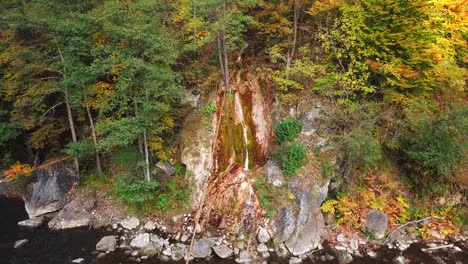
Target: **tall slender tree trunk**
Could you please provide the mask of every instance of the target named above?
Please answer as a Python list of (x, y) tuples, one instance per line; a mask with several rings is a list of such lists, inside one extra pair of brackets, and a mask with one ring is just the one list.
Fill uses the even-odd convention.
[[(140, 135), (138, 135), (138, 148), (141, 156), (144, 156), (144, 152), (142, 139)], [(134, 108), (135, 114), (136, 116), (138, 112), (138, 108), (137, 103), (135, 97), (134, 99)]]
[(91, 132), (95, 149), (96, 168), (99, 175), (103, 173), (102, 170), (100, 158), (100, 154), (99, 154), (97, 138), (95, 130), (94, 123), (90, 108), (87, 104), (86, 107), (86, 109), (89, 120)]
[(151, 180), (150, 173), (149, 154), (149, 152), (147, 138), (147, 133), (145, 128), (143, 135), (144, 140), (145, 158), (146, 167), (145, 174), (145, 179), (146, 181), (150, 181)]
[(299, 20), (300, 6), (299, 0), (294, 0), (294, 8), (293, 6), (294, 13), (293, 36), (291, 49), (288, 53), (286, 65), (286, 75), (288, 78), (289, 74), (290, 66), (295, 55), (295, 51), (297, 43), (297, 38), (298, 26)]
[(218, 53), (218, 57), (223, 80), (226, 86), (226, 76), (224, 66), (223, 55), (223, 51), (221, 43), (221, 38), (219, 34), (218, 33), (217, 39)]
[[(72, 137), (72, 142), (75, 143), (77, 142), (77, 138), (73, 117), (71, 107), (69, 100), (69, 97), (68, 88), (65, 88), (64, 91), (65, 102), (67, 111), (68, 119)], [(77, 172), (78, 182), (80, 181), (80, 170), (79, 163), (77, 155), (74, 155), (73, 160), (74, 158), (74, 165)]]
[(225, 33), (224, 31), (222, 37), (222, 41), (224, 60), (224, 67), (226, 87), (227, 92), (229, 93), (231, 92), (230, 79), (229, 67), (228, 60), (227, 47), (226, 42)]

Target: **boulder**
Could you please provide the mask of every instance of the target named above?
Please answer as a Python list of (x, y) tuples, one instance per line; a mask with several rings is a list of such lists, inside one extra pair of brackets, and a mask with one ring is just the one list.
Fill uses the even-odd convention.
[(49, 228), (53, 230), (59, 230), (90, 226), (92, 222), (92, 211), (95, 205), (95, 199), (88, 197), (80, 196), (66, 205), (48, 224)]
[(199, 239), (201, 240), (196, 240), (193, 245), (192, 252), (193, 257), (198, 258), (206, 258), (211, 255), (212, 249), (211, 249), (215, 244), (215, 242), (213, 240), (209, 239)]
[(257, 238), (260, 243), (267, 243), (271, 238), (271, 237), (268, 231), (264, 228), (260, 228), (257, 234)]
[(175, 174), (176, 173), (175, 168), (168, 162), (160, 160), (156, 165), (156, 167), (163, 171), (166, 175), (171, 176)]
[(121, 221), (120, 223), (123, 228), (130, 230), (136, 229), (140, 224), (140, 220), (139, 219), (135, 217), (130, 217), (132, 218), (128, 218)]
[(268, 252), (268, 248), (264, 243), (260, 243), (257, 247), (257, 251), (260, 253), (263, 253)]
[(388, 216), (384, 213), (380, 211), (376, 210), (371, 210), (368, 214), (366, 218), (366, 222), (362, 228), (363, 232), (373, 234), (376, 239), (380, 239), (384, 238), (388, 223)]
[(153, 221), (149, 221), (144, 225), (144, 229), (148, 231), (152, 231), (152, 230), (156, 229), (156, 226), (154, 222)]
[(286, 181), (282, 171), (279, 165), (275, 162), (271, 160), (268, 160), (266, 165), (267, 171), (267, 177), (269, 182), (275, 186), (279, 186), (283, 185)]
[(231, 248), (224, 244), (221, 244), (217, 246), (212, 247), (216, 255), (221, 258), (224, 259), (231, 257), (233, 255), (233, 251)]
[(152, 257), (153, 257), (160, 254), (161, 253), (163, 248), (162, 247), (161, 245), (156, 243), (157, 244), (149, 244), (141, 248), (139, 251), (140, 254), (145, 256)]
[(40, 217), (34, 217), (24, 221), (18, 222), (18, 226), (24, 228), (36, 228), (42, 226), (42, 223), (43, 225), (46, 219), (42, 216), (38, 216)]
[(63, 158), (49, 161), (39, 166), (33, 171), (31, 176), (32, 182), (28, 184), (26, 192), (23, 198), (25, 202), (25, 208), (30, 218), (57, 211), (65, 205), (67, 201), (66, 196), (71, 189), (73, 185), (77, 182), (78, 176), (71, 159)]
[(84, 263), (85, 259), (84, 261), (84, 258), (79, 258), (72, 260), (72, 263), (79, 264)]
[(96, 248), (97, 251), (105, 252), (110, 251), (114, 251), (116, 247), (117, 241), (116, 237), (112, 235), (110, 236), (106, 236), (104, 237), (97, 243)]
[(287, 247), (293, 256), (299, 256), (307, 253), (318, 247), (320, 240), (321, 234), (324, 228), (324, 223), (323, 216), (319, 208), (314, 208), (310, 213), (308, 221), (304, 224), (302, 224), (297, 227), (293, 236), (285, 242), (286, 247)]
[(185, 257), (185, 254), (187, 247), (186, 245), (179, 243), (178, 243), (174, 245), (172, 249), (172, 253), (171, 260), (177, 262), (181, 260)]
[(249, 251), (247, 250), (243, 250), (239, 253), (239, 257), (234, 260), (238, 263), (251, 263), (252, 261), (252, 257)]
[(142, 234), (138, 234), (130, 243), (131, 246), (137, 248), (142, 248), (150, 244), (150, 236), (148, 233), (144, 233)]

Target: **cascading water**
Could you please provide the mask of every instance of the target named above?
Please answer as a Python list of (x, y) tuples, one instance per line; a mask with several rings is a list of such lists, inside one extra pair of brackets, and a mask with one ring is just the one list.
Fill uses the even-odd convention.
[(235, 94), (235, 110), (238, 119), (241, 124), (243, 131), (243, 135), (245, 147), (245, 155), (244, 166), (244, 170), (247, 171), (249, 170), (249, 163), (248, 136), (248, 130), (246, 125), (243, 111), (242, 106), (240, 100), (239, 94), (237, 91)]

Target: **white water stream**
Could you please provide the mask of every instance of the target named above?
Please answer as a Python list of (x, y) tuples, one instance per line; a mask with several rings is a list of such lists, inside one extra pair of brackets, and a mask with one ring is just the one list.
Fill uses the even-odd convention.
[(235, 111), (238, 117), (240, 122), (243, 129), (243, 134), (245, 146), (245, 153), (244, 170), (247, 171), (249, 170), (249, 159), (248, 142), (248, 134), (247, 127), (245, 123), (243, 111), (242, 106), (240, 100), (239, 94), (237, 91), (235, 94)]

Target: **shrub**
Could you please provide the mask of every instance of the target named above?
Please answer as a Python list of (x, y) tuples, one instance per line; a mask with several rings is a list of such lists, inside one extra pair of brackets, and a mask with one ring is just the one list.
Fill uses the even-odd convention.
[(281, 121), (279, 124), (275, 125), (274, 130), (277, 142), (282, 143), (287, 141), (291, 142), (295, 140), (298, 136), (302, 129), (302, 125), (300, 121), (295, 118), (289, 118)]
[(342, 149), (351, 165), (353, 169), (356, 169), (364, 171), (376, 166), (383, 158), (383, 151), (381, 145), (375, 137), (371, 134), (372, 128), (368, 128), (366, 129), (357, 129), (353, 131), (344, 138), (342, 142)]
[(202, 109), (203, 114), (209, 117), (211, 117), (214, 112), (216, 111), (217, 107), (215, 103), (213, 102), (212, 102), (208, 104)]
[(299, 143), (295, 143), (290, 145), (285, 143), (280, 146), (274, 158), (279, 164), (286, 176), (292, 176), (296, 175), (301, 168), (306, 164), (306, 158), (307, 150), (304, 145)]
[(263, 176), (259, 176), (253, 184), (254, 189), (257, 193), (260, 204), (266, 211), (266, 217), (270, 219), (273, 215), (274, 211), (274, 205), (273, 207), (274, 200), (277, 196), (277, 192), (276, 194), (273, 189), (276, 188)]
[(432, 180), (438, 181), (441, 180), (441, 176), (449, 176), (465, 158), (468, 148), (468, 107), (462, 110), (446, 114), (441, 117), (434, 120), (428, 120), (422, 123), (408, 138), (403, 146), (403, 150), (406, 155), (406, 166), (410, 171), (416, 184), (425, 184)]
[(124, 182), (119, 182), (116, 186), (116, 194), (126, 203), (130, 205), (135, 206), (139, 209), (141, 209), (145, 203), (155, 199), (156, 190), (160, 187), (160, 183), (155, 181), (149, 181), (139, 180), (129, 184), (122, 183)]

